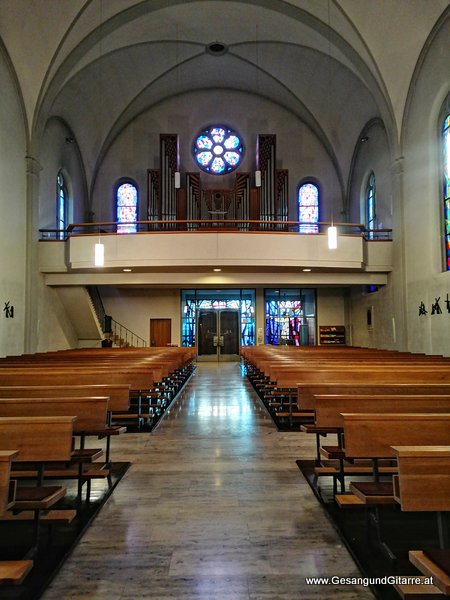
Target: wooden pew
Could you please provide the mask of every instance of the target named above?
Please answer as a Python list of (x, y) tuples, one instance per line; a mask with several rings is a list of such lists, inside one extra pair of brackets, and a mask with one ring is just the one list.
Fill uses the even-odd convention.
[[(317, 454), (315, 472), (316, 476), (332, 476), (335, 490), (337, 478), (341, 483), (341, 491), (344, 490), (343, 477), (347, 474), (361, 474), (372, 472), (371, 466), (359, 465), (344, 466), (344, 454), (342, 450), (339, 437), (342, 432), (344, 424), (342, 413), (434, 413), (450, 413), (450, 396), (386, 395), (317, 395), (315, 399), (315, 421), (313, 426), (305, 425), (300, 428), (307, 433), (314, 433), (316, 437), (316, 450)], [(320, 446), (320, 436), (337, 433), (339, 442), (337, 446)], [(321, 456), (330, 459), (335, 459), (341, 462), (339, 468), (322, 464)], [(396, 473), (395, 467), (381, 466), (379, 472), (388, 473)]]
[(15, 494), (15, 483), (10, 481), (11, 465), (13, 459), (17, 457), (19, 451), (0, 450), (0, 515), (13, 505)]
[[(407, 414), (395, 413), (377, 414), (352, 413), (354, 414), (343, 414), (344, 422), (344, 434), (345, 446), (344, 450), (346, 458), (365, 458), (375, 460), (382, 458), (391, 458), (395, 456), (391, 447), (401, 445), (445, 445), (450, 438), (450, 414), (411, 413)], [(376, 462), (375, 463), (375, 482), (352, 482), (349, 489), (366, 504), (395, 503), (392, 483), (381, 483), (377, 481)]]
[(30, 398), (35, 397), (39, 398), (82, 397), (100, 396), (109, 398), (108, 411), (126, 411), (129, 407), (129, 392), (130, 388), (129, 384), (94, 384), (92, 385), (55, 385), (33, 386), (26, 385), (14, 386), (0, 386), (0, 398)]
[(97, 369), (90, 367), (53, 367), (49, 365), (47, 368), (30, 369), (25, 367), (5, 368), (0, 370), (0, 386), (20, 386), (25, 384), (41, 386), (46, 385), (76, 385), (121, 384), (130, 385), (130, 390), (150, 390), (161, 378), (161, 370), (137, 369), (128, 369), (116, 370), (112, 367), (101, 369)]
[[(19, 451), (10, 451), (2, 450), (0, 453), (0, 515), (13, 506), (15, 499), (15, 483), (10, 480), (11, 465), (12, 461), (17, 457)], [(33, 566), (33, 560), (20, 560), (6, 561), (0, 561), (0, 585), (20, 585)]]
[[(110, 442), (111, 436), (120, 435), (126, 431), (126, 427), (112, 426), (108, 425), (107, 418), (109, 403), (109, 397), (75, 397), (41, 398), (0, 398), (0, 417), (19, 416), (77, 416), (74, 426), (74, 435), (80, 436), (81, 440), (80, 449), (84, 448), (84, 441), (86, 436), (95, 436), (101, 438), (106, 438), (106, 463), (110, 463)], [(105, 472), (97, 476), (105, 477), (109, 473)]]
[(0, 450), (17, 449), (19, 453), (14, 460), (14, 466), (23, 462), (32, 462), (38, 465), (39, 475), (36, 486), (17, 486), (14, 503), (11, 509), (15, 511), (30, 510), (34, 512), (34, 522), (33, 547), (29, 555), (35, 554), (39, 541), (41, 511), (51, 509), (66, 493), (66, 488), (62, 486), (44, 486), (43, 471), (44, 462), (70, 462), (72, 454), (72, 441), (73, 427), (76, 417), (66, 417), (22, 417), (0, 418)]
[(450, 413), (450, 395), (381, 395), (360, 394), (356, 395), (315, 395), (315, 426), (325, 428), (343, 428), (344, 424), (342, 413), (444, 413)]
[(333, 382), (325, 382), (318, 384), (304, 384), (298, 387), (298, 400), (299, 408), (306, 410), (315, 410), (316, 406), (315, 401), (315, 397), (321, 395), (431, 395), (450, 395), (450, 383), (420, 383), (411, 381), (403, 383), (399, 382), (387, 383), (383, 382), (373, 383), (369, 380), (364, 383), (357, 383), (347, 382), (343, 383)]
[[(433, 584), (441, 594), (450, 595), (450, 571), (448, 567), (450, 560), (450, 550), (443, 550), (448, 544), (443, 516), (444, 512), (450, 511), (450, 446), (396, 446), (391, 448), (398, 461), (398, 475), (393, 478), (394, 488), (394, 498), (400, 504), (402, 511), (432, 511), (437, 513), (440, 549), (414, 550), (409, 552), (410, 561), (426, 576), (433, 578)], [(419, 591), (415, 586), (406, 589), (401, 585), (394, 586), (403, 598), (408, 598), (412, 594)]]

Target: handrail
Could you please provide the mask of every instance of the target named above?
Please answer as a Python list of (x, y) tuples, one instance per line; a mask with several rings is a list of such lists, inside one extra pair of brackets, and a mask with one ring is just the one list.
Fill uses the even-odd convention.
[(87, 289), (96, 314), (100, 322), (103, 334), (113, 334), (115, 344), (119, 346), (146, 347), (148, 342), (123, 325), (119, 323), (109, 315), (106, 314), (100, 294), (97, 287), (92, 286), (88, 286)]
[[(340, 233), (350, 233), (354, 235), (359, 235), (370, 241), (377, 240), (391, 240), (392, 229), (367, 229), (362, 223), (352, 223), (321, 221), (316, 223), (310, 223), (295, 221), (230, 219), (212, 219), (204, 220), (189, 219), (185, 220), (172, 220), (138, 221), (129, 224), (135, 224), (137, 229), (136, 234), (145, 234), (157, 232), (170, 232), (179, 231), (189, 233), (212, 230), (219, 232), (229, 233), (230, 229), (237, 233), (267, 232), (286, 233), (296, 233), (300, 235), (311, 235), (324, 234), (328, 226), (333, 225), (340, 228)], [(41, 241), (59, 241), (67, 239), (71, 236), (80, 236), (112, 234), (117, 235), (135, 235), (135, 233), (117, 233), (118, 222), (110, 222), (84, 223), (77, 223), (71, 224), (65, 229), (40, 229)], [(301, 225), (305, 227), (309, 225), (318, 227), (317, 233), (299, 231)]]
[(147, 347), (147, 341), (133, 332), (125, 326), (113, 319), (111, 319), (111, 325), (114, 343), (120, 347)]
[(96, 314), (101, 326), (103, 334), (110, 332), (109, 320), (112, 318), (106, 314), (100, 294), (97, 287), (93, 286), (87, 286), (87, 290), (93, 306), (95, 314)]

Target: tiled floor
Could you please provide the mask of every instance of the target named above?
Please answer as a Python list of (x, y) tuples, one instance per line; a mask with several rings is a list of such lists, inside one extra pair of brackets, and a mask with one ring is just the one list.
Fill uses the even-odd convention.
[(304, 577), (325, 576), (356, 577), (359, 572), (295, 464), (297, 458), (314, 456), (314, 439), (301, 433), (278, 433), (236, 363), (200, 364), (181, 397), (155, 433), (129, 434), (113, 440), (113, 459), (132, 461), (132, 466), (44, 596), (44, 600), (87, 599), (134, 600), (139, 598), (189, 600), (229, 600), (370, 599), (374, 596), (363, 586), (329, 586), (307, 585)]

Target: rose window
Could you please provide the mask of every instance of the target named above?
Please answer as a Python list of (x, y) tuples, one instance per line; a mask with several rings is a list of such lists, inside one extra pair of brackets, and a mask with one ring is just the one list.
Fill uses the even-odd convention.
[(194, 143), (194, 153), (195, 159), (199, 167), (204, 171), (211, 174), (220, 175), (228, 173), (236, 169), (241, 162), (243, 154), (243, 145), (239, 136), (232, 130), (223, 126), (213, 126), (202, 131), (197, 137)]

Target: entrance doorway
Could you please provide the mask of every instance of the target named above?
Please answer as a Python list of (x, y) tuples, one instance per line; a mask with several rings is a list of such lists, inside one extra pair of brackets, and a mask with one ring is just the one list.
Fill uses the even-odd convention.
[(168, 346), (171, 342), (171, 319), (155, 319), (151, 318), (150, 321), (150, 346)]
[(197, 329), (198, 351), (198, 361), (232, 361), (239, 360), (239, 354), (240, 322), (238, 310), (226, 309), (217, 310), (211, 309), (200, 309), (198, 312)]

